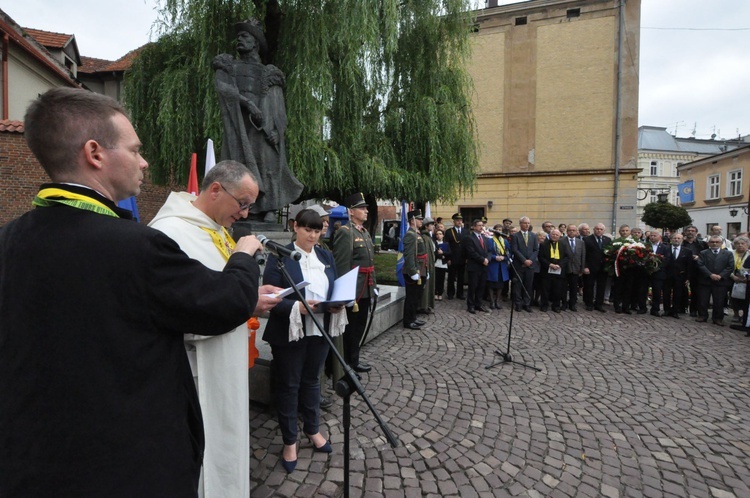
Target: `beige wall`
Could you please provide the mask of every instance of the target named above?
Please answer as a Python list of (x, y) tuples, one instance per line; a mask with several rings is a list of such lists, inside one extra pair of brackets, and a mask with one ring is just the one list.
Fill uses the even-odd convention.
[(40, 94), (50, 89), (64, 84), (61, 80), (50, 75), (46, 67), (41, 67), (40, 63), (27, 55), (11, 44), (9, 51), (8, 72), (9, 100), (8, 119), (13, 120), (23, 120), (27, 106)]
[[(636, 218), (638, 67), (640, 0), (630, 0), (626, 3), (621, 104), (620, 185), (615, 196), (615, 170), (618, 39), (619, 22), (617, 0), (564, 1), (560, 0), (534, 0), (478, 11), (479, 30), (473, 41), (473, 53), (469, 70), (475, 86), (474, 110), (480, 153), (480, 175), (472, 195), (466, 196), (453, 205), (434, 207), (438, 216), (449, 216), (460, 207), (485, 206), (488, 200), (493, 201), (489, 219), (516, 218), (523, 214), (558, 222), (583, 221), (603, 221), (608, 227), (622, 223), (634, 223)], [(567, 18), (567, 9), (581, 8), (580, 17)], [(516, 25), (516, 17), (527, 17), (526, 25)]]

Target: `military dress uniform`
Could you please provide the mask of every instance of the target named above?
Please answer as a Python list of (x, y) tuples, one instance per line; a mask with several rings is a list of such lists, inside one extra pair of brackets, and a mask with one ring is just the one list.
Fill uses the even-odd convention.
[[(419, 329), (425, 322), (417, 320), (417, 314), (428, 275), (428, 250), (423, 237), (411, 226), (404, 235), (403, 244), (404, 265), (402, 271), (406, 285), (406, 293), (403, 311), (403, 327), (410, 329)], [(415, 218), (422, 220), (421, 209), (407, 213), (410, 221)]]
[[(369, 371), (371, 367), (360, 362), (359, 355), (361, 342), (371, 311), (371, 303), (376, 295), (376, 281), (374, 269), (374, 245), (369, 233), (364, 227), (357, 227), (351, 223), (340, 227), (335, 234), (333, 242), (333, 251), (337, 273), (340, 277), (359, 265), (355, 306), (346, 309), (348, 324), (343, 335), (344, 341), (344, 356), (346, 361), (355, 371), (364, 372)], [(366, 206), (363, 194), (357, 193), (346, 198), (345, 202), (346, 208), (354, 208)]]

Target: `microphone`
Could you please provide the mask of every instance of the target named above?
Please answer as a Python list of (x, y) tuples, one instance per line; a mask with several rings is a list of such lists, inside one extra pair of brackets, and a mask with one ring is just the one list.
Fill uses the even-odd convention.
[(288, 257), (295, 261), (299, 261), (303, 255), (299, 251), (290, 249), (269, 239), (263, 235), (258, 234), (256, 237), (261, 243), (265, 250), (279, 258)]

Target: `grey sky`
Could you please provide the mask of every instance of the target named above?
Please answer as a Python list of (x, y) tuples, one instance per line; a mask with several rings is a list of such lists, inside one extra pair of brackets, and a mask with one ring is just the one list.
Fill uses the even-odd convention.
[[(699, 138), (709, 138), (713, 133), (726, 138), (750, 134), (750, 3), (746, 0), (642, 0), (640, 67), (640, 91), (639, 124), (665, 127), (681, 136), (695, 135)], [(0, 7), (21, 26), (74, 34), (82, 55), (114, 60), (148, 41), (152, 23), (156, 18), (156, 0), (16, 0)], [(516, 2), (501, 0), (501, 4)]]

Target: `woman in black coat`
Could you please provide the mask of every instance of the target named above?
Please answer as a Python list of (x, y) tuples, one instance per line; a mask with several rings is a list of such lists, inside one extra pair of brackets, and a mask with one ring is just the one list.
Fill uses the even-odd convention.
[[(281, 462), (287, 472), (293, 472), (297, 462), (297, 424), (298, 412), (302, 414), (304, 432), (312, 443), (315, 451), (328, 453), (332, 451), (330, 443), (319, 431), (320, 374), (330, 346), (315, 326), (296, 294), (292, 293), (272, 309), (262, 338), (271, 345), (274, 362), (274, 377), (277, 406), (277, 416), (284, 444)], [(323, 222), (320, 216), (309, 208), (299, 212), (293, 225), (297, 240), (286, 247), (298, 251), (303, 255), (299, 262), (286, 257), (282, 261), (296, 285), (304, 280), (311, 283), (302, 290), (308, 303), (315, 313), (318, 303), (330, 298), (336, 274), (333, 254), (317, 245), (322, 232)], [(286, 288), (289, 284), (277, 266), (277, 258), (271, 255), (267, 262), (263, 278), (264, 283)], [(338, 316), (332, 320), (332, 312), (340, 316), (342, 306), (316, 317), (328, 330), (332, 321), (336, 330), (344, 331)]]

